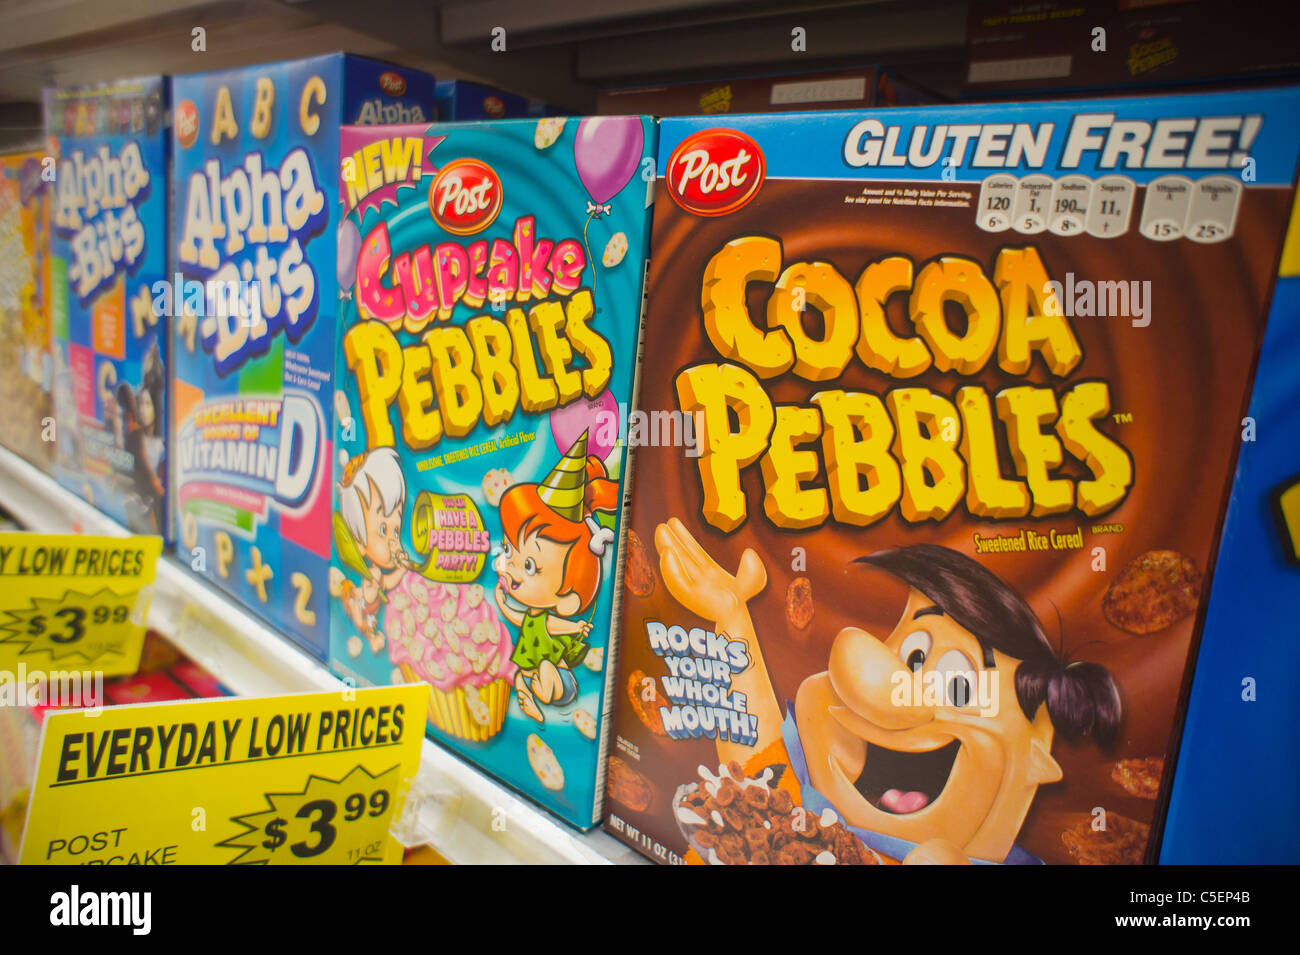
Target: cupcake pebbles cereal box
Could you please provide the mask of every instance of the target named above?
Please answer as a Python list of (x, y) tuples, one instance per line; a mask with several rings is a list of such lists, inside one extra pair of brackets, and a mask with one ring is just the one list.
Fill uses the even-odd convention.
[(174, 199), (171, 237), (172, 297), (163, 303), (175, 323), (174, 369), (176, 489), (174, 515), (181, 559), (323, 660), (328, 644), (327, 576), (330, 553), (330, 507), (333, 430), (332, 374), (339, 340), (340, 274), (351, 250), (337, 242), (343, 207), (337, 184), (342, 124), (423, 121), (432, 117), (434, 80), (428, 75), (338, 53), (317, 58), (178, 78), (174, 81)]
[(55, 473), (58, 481), (133, 531), (166, 536), (169, 492), (167, 438), (170, 409), (166, 365), (169, 325), (155, 304), (168, 298), (158, 290), (166, 278), (167, 174), (167, 79), (156, 76), (89, 86), (46, 89), (44, 96), (45, 127), (56, 173), (51, 189), (50, 307), (53, 341), (52, 379), (56, 445)]
[(696, 447), (641, 446), (631, 495), (607, 829), (658, 861), (734, 864), (1135, 863), (1155, 859), (1184, 682), (1198, 634), (1234, 459), (1251, 434), (1242, 421), (1292, 200), (1300, 121), (1298, 90), (1055, 103), (669, 120), (661, 124), (654, 234), (640, 410), (678, 413), (696, 420)]
[(340, 191), (347, 210), (339, 245), (354, 250), (341, 277), (344, 330), (336, 370), (335, 548), (331, 587), (331, 665), (339, 675), (365, 685), (423, 680), (433, 686), (428, 724), (430, 736), (583, 829), (599, 822), (611, 627), (616, 608), (620, 516), (640, 325), (656, 128), (647, 117), (600, 117), (345, 129)]

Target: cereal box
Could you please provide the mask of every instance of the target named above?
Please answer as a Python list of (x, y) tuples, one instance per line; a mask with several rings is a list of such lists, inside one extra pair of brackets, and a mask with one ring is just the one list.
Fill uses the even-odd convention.
[(936, 101), (937, 97), (903, 80), (888, 70), (875, 66), (862, 66), (845, 69), (759, 76), (745, 76), (615, 89), (599, 90), (595, 109), (599, 113), (647, 112), (657, 116), (711, 115), (768, 112), (798, 112), (925, 104)]
[(52, 372), (49, 303), (49, 192), (46, 181), (56, 171), (43, 152), (0, 153), (0, 406), (6, 410), (0, 418), (0, 443), (44, 469), (51, 469), (57, 427), (52, 416)]
[[(1161, 864), (1293, 864), (1300, 856), (1300, 821), (1293, 796), (1300, 786), (1300, 766), (1286, 754), (1294, 752), (1300, 718), (1294, 693), (1268, 691), (1300, 667), (1300, 650), (1294, 638), (1296, 620), (1300, 618), (1300, 418), (1296, 369), (1300, 367), (1300, 206), (1293, 209), (1249, 407), (1242, 421), (1243, 438), (1193, 679), (1161, 847)], [(1238, 812), (1242, 792), (1250, 794), (1250, 812)]]
[(1010, 95), (1039, 96), (1045, 91), (1133, 89), (1223, 82), (1237, 84), (1265, 79), (1275, 82), (1300, 74), (1300, 50), (1292, 40), (1293, 6), (1284, 0), (1253, 0), (1246, 13), (1223, 4), (1093, 0), (1037, 0), (1031, 5), (1015, 0), (973, 0), (967, 10), (964, 95), (985, 98)]
[(631, 501), (606, 828), (658, 861), (734, 864), (1135, 863), (1153, 859), (1167, 752), (1191, 655), (1289, 211), (1300, 138), (1300, 91), (662, 121), (654, 234), (640, 411), (694, 419), (695, 447), (639, 446)]
[(436, 87), (437, 107), (437, 118), (440, 122), (512, 118), (549, 115), (554, 112), (541, 103), (516, 94), (462, 80), (444, 80), (438, 82)]
[(167, 535), (168, 474), (166, 440), (170, 410), (166, 366), (169, 329), (154, 304), (166, 271), (167, 176), (166, 79), (155, 76), (95, 86), (48, 89), (43, 99), (49, 147), (58, 164), (51, 194), (50, 303), (53, 340), (53, 394), (57, 480), (135, 532)]
[(340, 234), (355, 251), (344, 272), (343, 335), (336, 372), (335, 553), (331, 590), (331, 665), (339, 675), (365, 685), (424, 680), (432, 686), (429, 735), (582, 828), (599, 822), (602, 761), (621, 504), (636, 366), (655, 139), (654, 122), (642, 117), (526, 120), (345, 130), (341, 190), (348, 213)]
[(318, 58), (177, 78), (174, 84), (174, 212), (171, 237), (172, 297), (161, 304), (175, 320), (175, 520), (180, 555), (192, 568), (277, 626), (318, 658), (325, 659), (328, 639), (327, 578), (330, 549), (329, 512), (334, 409), (331, 383), (338, 337), (341, 265), (353, 250), (339, 244), (339, 133), (341, 124), (429, 120), (433, 109), (433, 77), (338, 53)]

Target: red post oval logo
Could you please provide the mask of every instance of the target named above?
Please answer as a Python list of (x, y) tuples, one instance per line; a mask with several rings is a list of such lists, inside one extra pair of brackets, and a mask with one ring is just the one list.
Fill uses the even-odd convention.
[(669, 194), (682, 209), (695, 215), (709, 217), (726, 215), (741, 208), (754, 198), (765, 179), (765, 159), (756, 142), (746, 134), (735, 130), (718, 128), (700, 131), (686, 138), (671, 154), (665, 173)]
[(428, 202), (433, 219), (446, 231), (456, 235), (469, 235), (483, 230), (495, 220), (502, 206), (503, 194), (500, 180), (494, 169), (486, 163), (476, 159), (467, 158), (454, 161), (441, 169), (431, 185)]
[(405, 93), (407, 86), (405, 78), (401, 75), (392, 71), (387, 71), (380, 75), (379, 80), (379, 86), (383, 92), (392, 97), (399, 97)]
[(175, 107), (173, 119), (177, 141), (182, 148), (187, 149), (193, 146), (197, 140), (200, 129), (199, 113), (196, 104), (190, 100), (184, 100)]

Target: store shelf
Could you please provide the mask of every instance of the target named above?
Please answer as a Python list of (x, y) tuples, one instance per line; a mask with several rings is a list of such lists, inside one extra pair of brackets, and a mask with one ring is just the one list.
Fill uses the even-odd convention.
[[(580, 834), (426, 739), (420, 770), (412, 788), (425, 796), (420, 822), (432, 845), (453, 863), (594, 864), (637, 861), (641, 858), (601, 831)], [(297, 650), (279, 633), (191, 573), (170, 554), (160, 558), (148, 623), (240, 696), (260, 696), (345, 689), (343, 684), (322, 665)], [(0, 505), (29, 530), (55, 533), (78, 532), (122, 537), (128, 532), (10, 451), (0, 448)]]
[[(909, 80), (951, 96), (958, 92), (965, 56), (967, 0), (609, 0), (597, 5), (581, 0), (387, 0), (381, 15), (347, 0), (294, 0), (293, 9), (340, 25), (493, 84), (582, 112), (592, 109), (596, 89), (730, 74), (785, 73), (882, 62), (897, 69)], [(804, 42), (797, 49), (791, 41), (794, 27), (803, 29)], [(506, 50), (494, 49), (492, 40), (505, 30)]]
[[(349, 0), (93, 0), (7, 0), (0, 12), (0, 144), (37, 144), (41, 137), (39, 101), (43, 87), (97, 81), (112, 76), (203, 72), (346, 50), (433, 72), (437, 77), (474, 79), (580, 113), (592, 111), (600, 88), (729, 75), (796, 72), (875, 63), (886, 64), (914, 83), (946, 95), (958, 93), (965, 54), (966, 0), (615, 0), (596, 5), (583, 0), (390, 0), (376, 5)], [(790, 37), (795, 26), (804, 30), (805, 43), (795, 50)], [(193, 30), (204, 29), (203, 50), (194, 50)], [(504, 29), (505, 49), (493, 43)]]

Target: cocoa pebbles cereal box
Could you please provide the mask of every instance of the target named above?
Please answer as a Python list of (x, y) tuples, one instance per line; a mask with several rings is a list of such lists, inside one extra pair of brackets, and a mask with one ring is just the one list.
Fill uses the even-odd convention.
[(1296, 90), (864, 112), (663, 120), (639, 411), (693, 423), (690, 441), (648, 441), (639, 449), (630, 511), (606, 827), (658, 861), (724, 864), (1138, 863), (1155, 858), (1185, 675), (1196, 645), (1221, 519), (1293, 194), (1300, 104)]
[(599, 822), (609, 677), (612, 672), (611, 621), (616, 613), (619, 534), (641, 316), (655, 143), (654, 123), (643, 117), (600, 117), (344, 129), (340, 176), (345, 219), (340, 234), (343, 334), (336, 367), (331, 664), (337, 674), (360, 685), (426, 681), (432, 688), (427, 730), (435, 740), (525, 793), (573, 825), (588, 828)]

